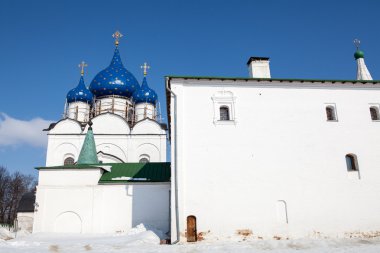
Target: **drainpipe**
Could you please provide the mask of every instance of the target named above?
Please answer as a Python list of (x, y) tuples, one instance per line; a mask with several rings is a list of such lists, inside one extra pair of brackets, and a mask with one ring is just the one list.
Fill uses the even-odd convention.
[(180, 240), (179, 222), (178, 209), (178, 186), (177, 165), (177, 95), (171, 90), (169, 86), (170, 78), (166, 76), (166, 90), (170, 92), (174, 99), (173, 106), (173, 116), (172, 114), (173, 120), (173, 132), (174, 142), (172, 143), (174, 151), (174, 170), (173, 168), (174, 174), (174, 185), (175, 205), (176, 225), (176, 233), (177, 239), (171, 244), (177, 244)]

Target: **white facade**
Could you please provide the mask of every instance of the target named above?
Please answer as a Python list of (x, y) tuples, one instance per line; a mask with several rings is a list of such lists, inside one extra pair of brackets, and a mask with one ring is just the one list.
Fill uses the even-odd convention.
[[(104, 163), (123, 162), (137, 162), (144, 157), (149, 157), (150, 162), (166, 162), (166, 131), (155, 121), (148, 119), (143, 120), (139, 122), (131, 129), (125, 119), (116, 114), (106, 113), (97, 116), (92, 119), (93, 125), (93, 129), (99, 160)], [(58, 122), (48, 133), (48, 144), (46, 166), (52, 166), (63, 165), (66, 158), (71, 157), (76, 161), (78, 158), (87, 130), (78, 122), (67, 118)]]
[(48, 126), (48, 143), (46, 159), (46, 167), (38, 167), (39, 175), (35, 205), (33, 232), (107, 233), (124, 232), (141, 223), (158, 229), (165, 233), (169, 233), (170, 164), (166, 162), (166, 148), (167, 144), (166, 125), (159, 122), (159, 104), (156, 92), (148, 86), (146, 79), (148, 64), (144, 63), (144, 78), (141, 86), (137, 80), (123, 65), (118, 47), (122, 34), (118, 31), (113, 34), (115, 41), (115, 50), (110, 65), (98, 73), (93, 79), (89, 87), (84, 84), (84, 69), (87, 65), (83, 60), (79, 66), (81, 70), (81, 77), (78, 85), (67, 93), (63, 119)]
[[(370, 234), (380, 230), (380, 203), (378, 197), (380, 190), (380, 120), (371, 120), (370, 107), (380, 107), (380, 83), (376, 81), (370, 82), (349, 81), (345, 82), (280, 80), (238, 79), (213, 78), (212, 79), (167, 77), (167, 86), (170, 99), (169, 109), (171, 145), (172, 183), (171, 228), (172, 242), (185, 239), (187, 226), (186, 219), (192, 215), (196, 217), (197, 233), (202, 232), (206, 238), (210, 235), (221, 237), (232, 235), (242, 230), (251, 231), (253, 235), (262, 237), (345, 236), (361, 232)], [(347, 171), (346, 154), (353, 154), (357, 159), (356, 170)], [(220, 107), (229, 108), (229, 120), (220, 120)], [(326, 107), (334, 108), (334, 119), (327, 120)]]
[(141, 223), (154, 227), (166, 233), (169, 231), (169, 191), (170, 187), (169, 183), (130, 183), (98, 184), (100, 177), (103, 172), (102, 168), (88, 169), (40, 169), (39, 174), (39, 182), (37, 191), (35, 220), (33, 232), (83, 233), (113, 233), (124, 232)]
[[(46, 163), (47, 169), (40, 169), (36, 198), (36, 206), (33, 232), (106, 233), (124, 232), (141, 223), (145, 225), (154, 227), (165, 233), (169, 232), (169, 197), (170, 183), (166, 182), (156, 183), (143, 182), (135, 183), (131, 182), (104, 184), (98, 182), (104, 171), (102, 168), (90, 169), (51, 168), (54, 166), (63, 166), (68, 157), (77, 162), (89, 126), (67, 117), (51, 126), (48, 135), (48, 145)], [(152, 162), (166, 162), (166, 132), (159, 123), (148, 118), (139, 121), (131, 128), (125, 118), (113, 113), (104, 113), (92, 118), (92, 125), (98, 158), (101, 163), (137, 163), (142, 159)], [(105, 166), (104, 169), (112, 171), (112, 166)]]

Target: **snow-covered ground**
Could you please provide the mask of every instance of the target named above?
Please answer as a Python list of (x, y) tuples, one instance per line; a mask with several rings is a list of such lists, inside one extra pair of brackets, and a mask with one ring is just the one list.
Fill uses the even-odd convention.
[(52, 253), (66, 252), (70, 253), (85, 252), (97, 253), (120, 252), (147, 253), (149, 252), (164, 253), (227, 253), (225, 252), (254, 253), (286, 253), (293, 252), (302, 253), (306, 252), (311, 253), (321, 252), (326, 253), (358, 252), (363, 253), (380, 253), (380, 238), (366, 239), (308, 239), (286, 240), (262, 240), (237, 236), (224, 241), (214, 239), (195, 243), (186, 243), (174, 245), (160, 245), (159, 231), (155, 233), (141, 225), (136, 228), (125, 234), (109, 235), (87, 235), (53, 234), (31, 234), (21, 233), (14, 239), (9, 239), (13, 234), (5, 230), (0, 228), (0, 237), (7, 238), (10, 240), (0, 239), (0, 253), (17, 253), (21, 252), (34, 253), (43, 253), (47, 252)]

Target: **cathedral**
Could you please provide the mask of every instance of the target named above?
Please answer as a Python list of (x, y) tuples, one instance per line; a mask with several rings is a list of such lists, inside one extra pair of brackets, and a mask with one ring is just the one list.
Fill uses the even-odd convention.
[[(380, 188), (380, 81), (373, 80), (364, 60), (364, 53), (359, 48), (359, 40), (355, 41), (357, 49), (354, 55), (357, 66), (356, 80), (286, 79), (272, 77), (268, 57), (250, 57), (247, 63), (249, 77), (165, 76), (168, 125), (161, 122), (157, 93), (148, 85), (147, 72), (150, 66), (143, 64), (144, 77), (140, 83), (123, 65), (119, 50), (120, 33), (116, 31), (114, 52), (110, 65), (95, 76), (87, 89), (84, 79), (84, 62), (80, 63), (81, 73), (78, 85), (67, 93), (63, 119), (47, 127), (48, 141), (46, 165), (38, 168), (39, 174), (34, 213), (33, 232), (108, 233), (124, 232), (141, 223), (162, 231), (173, 243), (211, 238), (227, 238), (232, 235), (251, 236), (259, 238), (335, 237), (375, 236), (380, 230), (380, 203), (377, 198)], [(170, 141), (170, 162), (166, 162), (166, 145)]]
[(114, 35), (115, 41), (115, 49), (110, 65), (96, 75), (87, 89), (84, 80), (84, 62), (80, 63), (81, 73), (78, 85), (67, 93), (63, 118), (46, 129), (48, 136), (46, 167), (38, 167), (39, 173), (34, 215), (33, 232), (113, 233), (126, 231), (141, 223), (155, 227), (165, 233), (169, 233), (169, 210), (170, 164), (166, 162), (166, 150), (167, 144), (166, 125), (161, 123), (157, 93), (148, 85), (147, 72), (149, 67), (146, 63), (142, 66), (144, 75), (140, 86), (135, 76), (124, 67), (119, 50), (119, 40), (122, 35), (118, 31)]

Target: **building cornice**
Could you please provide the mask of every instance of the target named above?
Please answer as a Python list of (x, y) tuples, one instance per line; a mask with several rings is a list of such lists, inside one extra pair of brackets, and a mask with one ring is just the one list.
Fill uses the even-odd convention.
[(230, 77), (226, 77), (204, 76), (182, 76), (168, 75), (167, 78), (172, 79), (196, 80), (217, 80), (226, 81), (224, 80), (233, 81), (253, 81), (260, 82), (264, 81), (269, 82), (286, 82), (293, 83), (291, 82), (310, 83), (339, 83), (346, 84), (344, 83), (351, 84), (379, 84), (380, 86), (380, 80), (353, 80), (331, 79), (302, 79), (280, 78), (252, 78)]

